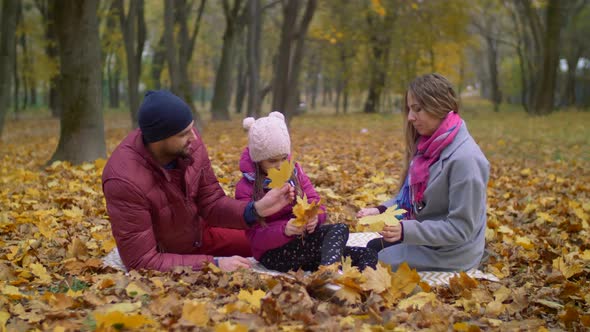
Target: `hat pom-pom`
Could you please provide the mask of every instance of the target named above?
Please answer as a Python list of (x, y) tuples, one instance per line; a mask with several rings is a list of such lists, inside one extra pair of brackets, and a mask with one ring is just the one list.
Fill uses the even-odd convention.
[(243, 127), (245, 130), (249, 130), (255, 122), (255, 119), (252, 117), (248, 117), (243, 120)]
[(284, 115), (280, 112), (274, 111), (268, 114), (269, 117), (274, 117), (279, 119), (283, 121), (285, 121)]

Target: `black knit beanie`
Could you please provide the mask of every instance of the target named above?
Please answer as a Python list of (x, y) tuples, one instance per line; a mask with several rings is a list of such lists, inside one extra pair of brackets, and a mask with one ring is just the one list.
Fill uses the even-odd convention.
[(146, 143), (150, 143), (162, 140), (174, 135), (185, 129), (194, 120), (189, 105), (180, 98), (166, 90), (147, 91), (139, 109), (138, 122), (144, 139)]

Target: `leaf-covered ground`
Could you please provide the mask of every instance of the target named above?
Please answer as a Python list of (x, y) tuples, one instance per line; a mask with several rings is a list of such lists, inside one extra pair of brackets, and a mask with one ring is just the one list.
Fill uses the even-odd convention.
[[(488, 248), (491, 254), (482, 270), (499, 276), (502, 282), (475, 281), (464, 275), (453, 280), (450, 287), (431, 288), (420, 282), (417, 273), (406, 268), (392, 272), (383, 267), (360, 274), (349, 268), (336, 277), (328, 269), (309, 276), (297, 274), (291, 278), (270, 278), (250, 272), (222, 273), (212, 267), (199, 273), (181, 269), (166, 273), (149, 272), (124, 274), (102, 266), (100, 259), (114, 247), (101, 189), (100, 174), (105, 160), (73, 167), (63, 162), (45, 166), (57, 143), (58, 121), (39, 117), (7, 123), (0, 151), (0, 330), (84, 330), (103, 329), (179, 330), (195, 327), (220, 331), (272, 330), (413, 330), (418, 329), (471, 331), (482, 330), (582, 330), (590, 328), (590, 133), (590, 112), (561, 112), (545, 118), (529, 118), (521, 113), (491, 113), (475, 110), (466, 112), (467, 125), (492, 164), (488, 194)], [(309, 114), (294, 120), (291, 131), (295, 157), (304, 167), (328, 206), (329, 219), (355, 226), (354, 214), (358, 208), (375, 205), (393, 195), (402, 164), (402, 139), (400, 115), (361, 115), (329, 116)], [(238, 158), (247, 141), (238, 119), (228, 123), (210, 123), (203, 135), (217, 175), (227, 193), (233, 196), (233, 185), (239, 180)], [(128, 130), (127, 114), (106, 114), (107, 151), (112, 151)], [(334, 295), (322, 285), (331, 280), (344, 288)]]

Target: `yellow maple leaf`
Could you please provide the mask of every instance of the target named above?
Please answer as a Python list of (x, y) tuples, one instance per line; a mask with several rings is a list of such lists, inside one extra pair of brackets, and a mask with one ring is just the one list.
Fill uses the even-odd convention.
[(376, 215), (366, 216), (359, 219), (358, 223), (364, 226), (364, 231), (376, 232), (381, 231), (385, 225), (390, 226), (394, 226), (399, 224), (400, 222), (397, 216), (406, 213), (407, 211), (403, 209), (398, 209), (397, 205), (388, 208), (384, 213)]
[(252, 291), (241, 289), (238, 295), (238, 299), (239, 299), (248, 303), (252, 306), (257, 310), (261, 309), (260, 308), (261, 298), (265, 296), (265, 292), (259, 289)]
[(293, 213), (296, 217), (293, 223), (294, 226), (299, 227), (305, 226), (307, 223), (318, 215), (324, 213), (321, 209), (320, 201), (316, 201), (309, 203), (306, 194), (302, 197), (297, 196), (297, 204), (293, 208)]
[(350, 304), (355, 304), (359, 303), (361, 299), (361, 295), (357, 290), (347, 287), (341, 287), (340, 289), (335, 292), (335, 296), (341, 300), (342, 300)]
[(223, 322), (223, 323), (216, 325), (214, 331), (217, 332), (246, 332), (248, 331), (248, 327), (240, 323), (234, 324), (229, 321), (228, 321)]
[(134, 282), (131, 282), (125, 289), (127, 295), (131, 297), (140, 297), (147, 293), (141, 286)]
[(532, 249), (534, 248), (534, 244), (529, 238), (525, 236), (521, 237), (522, 236), (516, 236), (515, 239), (516, 244), (517, 244), (526, 249)]
[(377, 293), (381, 293), (390, 287), (392, 282), (392, 275), (389, 268), (387, 268), (380, 264), (378, 264), (376, 269), (372, 269), (371, 267), (367, 267), (363, 272), (363, 274), (366, 278), (366, 282), (360, 286), (364, 289), (362, 290), (373, 291)]
[(7, 320), (11, 317), (10, 313), (9, 313), (5, 311), (0, 311), (0, 331), (5, 331)]
[(10, 285), (5, 285), (2, 290), (1, 292), (9, 298), (11, 299), (18, 300), (22, 298), (28, 298), (28, 296), (20, 292), (20, 291), (17, 287)]
[(181, 319), (190, 324), (202, 327), (206, 326), (209, 320), (208, 307), (208, 303), (199, 301), (186, 301), (183, 307)]
[(271, 181), (268, 188), (275, 189), (280, 188), (287, 182), (288, 182), (292, 175), (294, 170), (294, 161), (284, 160), (280, 165), (278, 170), (274, 168), (270, 168), (268, 171), (268, 177)]
[(562, 258), (564, 257), (559, 257), (555, 259), (554, 258), (552, 265), (554, 270), (557, 270), (561, 272), (566, 279), (567, 279), (583, 271), (582, 266), (578, 264), (568, 263)]
[(392, 282), (392, 289), (395, 289), (404, 294), (409, 294), (416, 286), (421, 279), (419, 275), (415, 269), (411, 269), (407, 263), (403, 262), (395, 273), (393, 273)]
[(156, 322), (153, 320), (140, 314), (126, 314), (122, 312), (118, 311), (113, 311), (106, 313), (102, 313), (98, 312), (94, 314), (95, 319), (98, 327), (107, 327), (105, 328), (113, 327), (118, 330), (123, 328), (136, 329), (145, 325), (156, 325)]
[(34, 275), (38, 277), (37, 281), (41, 284), (46, 285), (50, 283), (51, 283), (52, 279), (50, 275), (48, 273), (45, 267), (41, 264), (37, 263), (34, 263), (30, 265), (31, 271)]
[(398, 305), (398, 309), (405, 310), (409, 308), (413, 308), (414, 309), (419, 310), (428, 303), (433, 303), (433, 304), (437, 303), (436, 295), (434, 293), (420, 292), (410, 297), (402, 300)]

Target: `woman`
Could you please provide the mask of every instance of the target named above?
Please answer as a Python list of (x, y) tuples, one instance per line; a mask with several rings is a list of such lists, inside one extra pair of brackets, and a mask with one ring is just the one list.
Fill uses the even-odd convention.
[(405, 260), (413, 269), (422, 270), (454, 271), (467, 270), (477, 267), (484, 253), (486, 220), (486, 191), (489, 175), (489, 163), (476, 143), (469, 133), (465, 124), (459, 115), (458, 98), (449, 81), (439, 74), (429, 74), (416, 78), (406, 91), (404, 112), (406, 153), (405, 168), (402, 174), (399, 193), (396, 197), (376, 208), (366, 208), (359, 211), (357, 217), (383, 213), (387, 207), (397, 205), (407, 211), (399, 225), (384, 227), (380, 238), (370, 241), (367, 246), (379, 252), (379, 260), (390, 265), (394, 269)]

